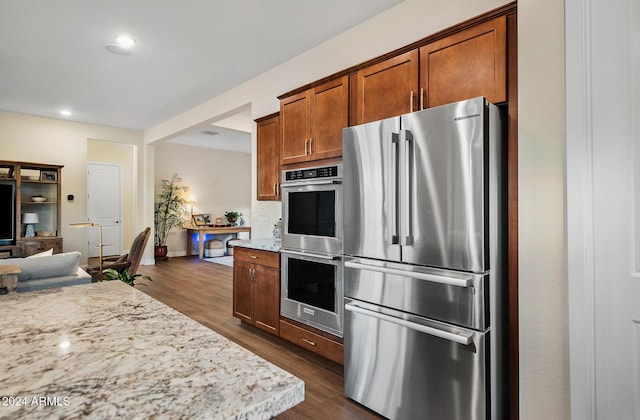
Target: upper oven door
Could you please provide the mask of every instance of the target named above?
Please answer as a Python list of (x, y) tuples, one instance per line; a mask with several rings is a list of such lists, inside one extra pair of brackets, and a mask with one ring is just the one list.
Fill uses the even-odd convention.
[(331, 179), (319, 179), (290, 182), (282, 184), (283, 226), (282, 248), (305, 250), (334, 254), (342, 254), (342, 185), (341, 180)]

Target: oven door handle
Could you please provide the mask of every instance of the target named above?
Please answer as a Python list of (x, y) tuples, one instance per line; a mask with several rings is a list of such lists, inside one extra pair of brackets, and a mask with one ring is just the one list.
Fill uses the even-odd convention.
[(387, 267), (378, 267), (351, 261), (345, 262), (345, 267), (384, 273), (414, 278), (427, 281), (461, 287), (470, 287), (473, 283), (473, 278), (457, 278), (410, 271), (395, 269)]
[(318, 180), (311, 180), (291, 181), (281, 182), (281, 188), (294, 187), (307, 186), (330, 185), (338, 185), (342, 184), (342, 180), (338, 179), (322, 179)]
[(458, 333), (454, 333), (427, 326), (377, 312), (358, 306), (352, 303), (347, 303), (345, 306), (345, 310), (361, 314), (382, 320), (423, 333), (455, 342), (464, 345), (468, 345), (473, 343), (473, 333), (461, 331)]
[(332, 261), (337, 260), (341, 258), (339, 255), (334, 255), (320, 254), (309, 252), (305, 252), (289, 250), (282, 250), (281, 253), (286, 254), (290, 254), (298, 256), (309, 257)]

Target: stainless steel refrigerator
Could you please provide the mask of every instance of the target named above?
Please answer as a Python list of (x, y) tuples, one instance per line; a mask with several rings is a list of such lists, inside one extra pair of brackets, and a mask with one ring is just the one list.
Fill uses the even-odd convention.
[(503, 252), (505, 235), (502, 165), (502, 116), (498, 108), (481, 97), (345, 129), (343, 137), (344, 294), (345, 395), (390, 419), (500, 419), (507, 416), (506, 287)]

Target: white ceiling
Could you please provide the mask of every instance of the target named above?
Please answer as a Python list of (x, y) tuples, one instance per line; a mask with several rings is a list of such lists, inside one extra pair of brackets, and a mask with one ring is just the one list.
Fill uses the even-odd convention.
[[(315, 46), (397, 4), (403, 0), (126, 0), (0, 0), (0, 110), (61, 119), (59, 111), (65, 107), (74, 113), (68, 119), (88, 123), (140, 130), (148, 129), (198, 105)], [(138, 41), (129, 57), (107, 52), (106, 46), (114, 43), (117, 34), (128, 33)]]

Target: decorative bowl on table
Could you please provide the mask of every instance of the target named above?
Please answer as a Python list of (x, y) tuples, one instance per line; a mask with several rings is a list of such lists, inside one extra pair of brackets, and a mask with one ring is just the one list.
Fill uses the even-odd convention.
[(55, 232), (51, 231), (37, 231), (36, 234), (36, 236), (47, 237), (51, 237), (55, 236)]
[(47, 201), (47, 197), (39, 196), (32, 196), (31, 199), (31, 201), (40, 203), (45, 202)]

